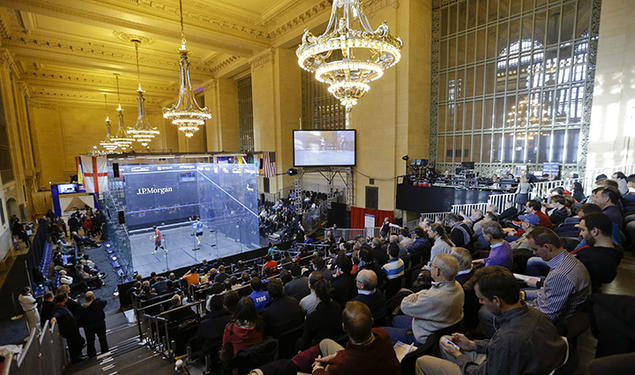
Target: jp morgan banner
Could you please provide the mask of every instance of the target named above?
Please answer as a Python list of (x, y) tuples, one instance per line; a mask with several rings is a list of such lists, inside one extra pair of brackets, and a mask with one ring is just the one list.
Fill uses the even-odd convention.
[(186, 221), (191, 217), (199, 215), (199, 194), (197, 186), (196, 169), (195, 165), (183, 164), (163, 165), (128, 165), (120, 166), (120, 172), (124, 177), (126, 201), (126, 222), (129, 229), (149, 227), (157, 225)]
[(136, 195), (158, 194), (164, 195), (162, 194), (173, 192), (173, 191), (172, 187), (167, 187), (159, 188), (152, 187), (148, 188), (139, 188), (136, 193)]

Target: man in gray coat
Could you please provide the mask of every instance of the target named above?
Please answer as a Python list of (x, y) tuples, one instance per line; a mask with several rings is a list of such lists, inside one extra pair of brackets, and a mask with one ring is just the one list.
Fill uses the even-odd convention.
[(436, 255), (430, 266), (430, 271), (433, 282), (430, 289), (425, 289), (417, 293), (410, 294), (403, 299), (400, 306), (404, 315), (396, 315), (393, 320), (393, 327), (384, 327), (390, 335), (393, 342), (400, 341), (409, 344), (415, 342), (419, 345), (425, 343), (430, 334), (441, 329), (454, 325), (463, 319), (464, 291), (460, 284), (454, 280), (458, 270), (458, 262), (451, 254), (442, 253)]

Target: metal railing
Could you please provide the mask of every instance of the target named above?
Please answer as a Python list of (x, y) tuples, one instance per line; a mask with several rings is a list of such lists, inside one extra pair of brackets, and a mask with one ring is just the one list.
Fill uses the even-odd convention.
[[(549, 193), (549, 191), (555, 188), (560, 187), (567, 189), (575, 182), (579, 182), (583, 183), (583, 178), (570, 178), (568, 179), (557, 180), (551, 181), (547, 181), (535, 183), (532, 184), (532, 189), (530, 195), (532, 199), (546, 197)], [(587, 193), (586, 189), (584, 193)]]
[(474, 209), (479, 209), (485, 212), (487, 211), (488, 203), (472, 203), (468, 204), (452, 205), (451, 212), (452, 213), (459, 215), (459, 214), (463, 215), (464, 214), (469, 216)]
[(65, 349), (66, 345), (55, 322), (51, 323), (47, 321), (41, 331), (33, 330), (26, 343), (19, 354), (6, 356), (2, 375), (61, 375), (64, 373), (69, 361)]
[(335, 229), (329, 228), (325, 229), (324, 233), (325, 239), (327, 235), (327, 232), (332, 231), (336, 239), (340, 239), (340, 235), (345, 241), (353, 240), (359, 236), (370, 237), (379, 237), (381, 227), (371, 227), (367, 228), (363, 228), (359, 229), (353, 228), (339, 228)]
[(517, 193), (508, 193), (504, 194), (493, 194), (489, 196), (488, 201), (486, 208), (483, 212), (490, 210), (491, 208), (495, 208), (497, 213), (502, 213), (505, 209), (505, 203), (508, 202), (515, 203)]
[(147, 327), (142, 334), (146, 344), (150, 346), (155, 351), (162, 354), (164, 357), (174, 359), (175, 347), (176, 343), (172, 336), (176, 336), (174, 330), (178, 330), (178, 325), (183, 322), (170, 321), (169, 314), (182, 310), (195, 308), (196, 311), (191, 310), (201, 319), (205, 314), (205, 300), (194, 302), (172, 309), (160, 313), (156, 315), (140, 314), (147, 323)]

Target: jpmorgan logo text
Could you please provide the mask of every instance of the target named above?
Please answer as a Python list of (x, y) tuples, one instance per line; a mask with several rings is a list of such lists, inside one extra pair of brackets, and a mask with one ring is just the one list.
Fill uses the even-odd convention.
[(162, 195), (166, 193), (172, 192), (174, 190), (170, 187), (158, 188), (151, 187), (153, 188), (139, 188), (136, 193), (136, 195), (160, 194)]

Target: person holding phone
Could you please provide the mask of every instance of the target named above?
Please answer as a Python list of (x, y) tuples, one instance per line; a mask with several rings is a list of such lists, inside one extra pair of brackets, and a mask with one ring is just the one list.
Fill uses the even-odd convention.
[(538, 310), (527, 305), (520, 298), (520, 289), (512, 273), (506, 268), (499, 266), (493, 266), (478, 270), (474, 276), (475, 281), (474, 289), (480, 303), (495, 316), (495, 321), (498, 328), (490, 340), (471, 340), (462, 334), (458, 333), (442, 337), (439, 342), (443, 359), (424, 355), (416, 360), (416, 375), (432, 375), (441, 374), (445, 375), (484, 374), (547, 374), (563, 365), (567, 357), (567, 345), (547, 316)]

